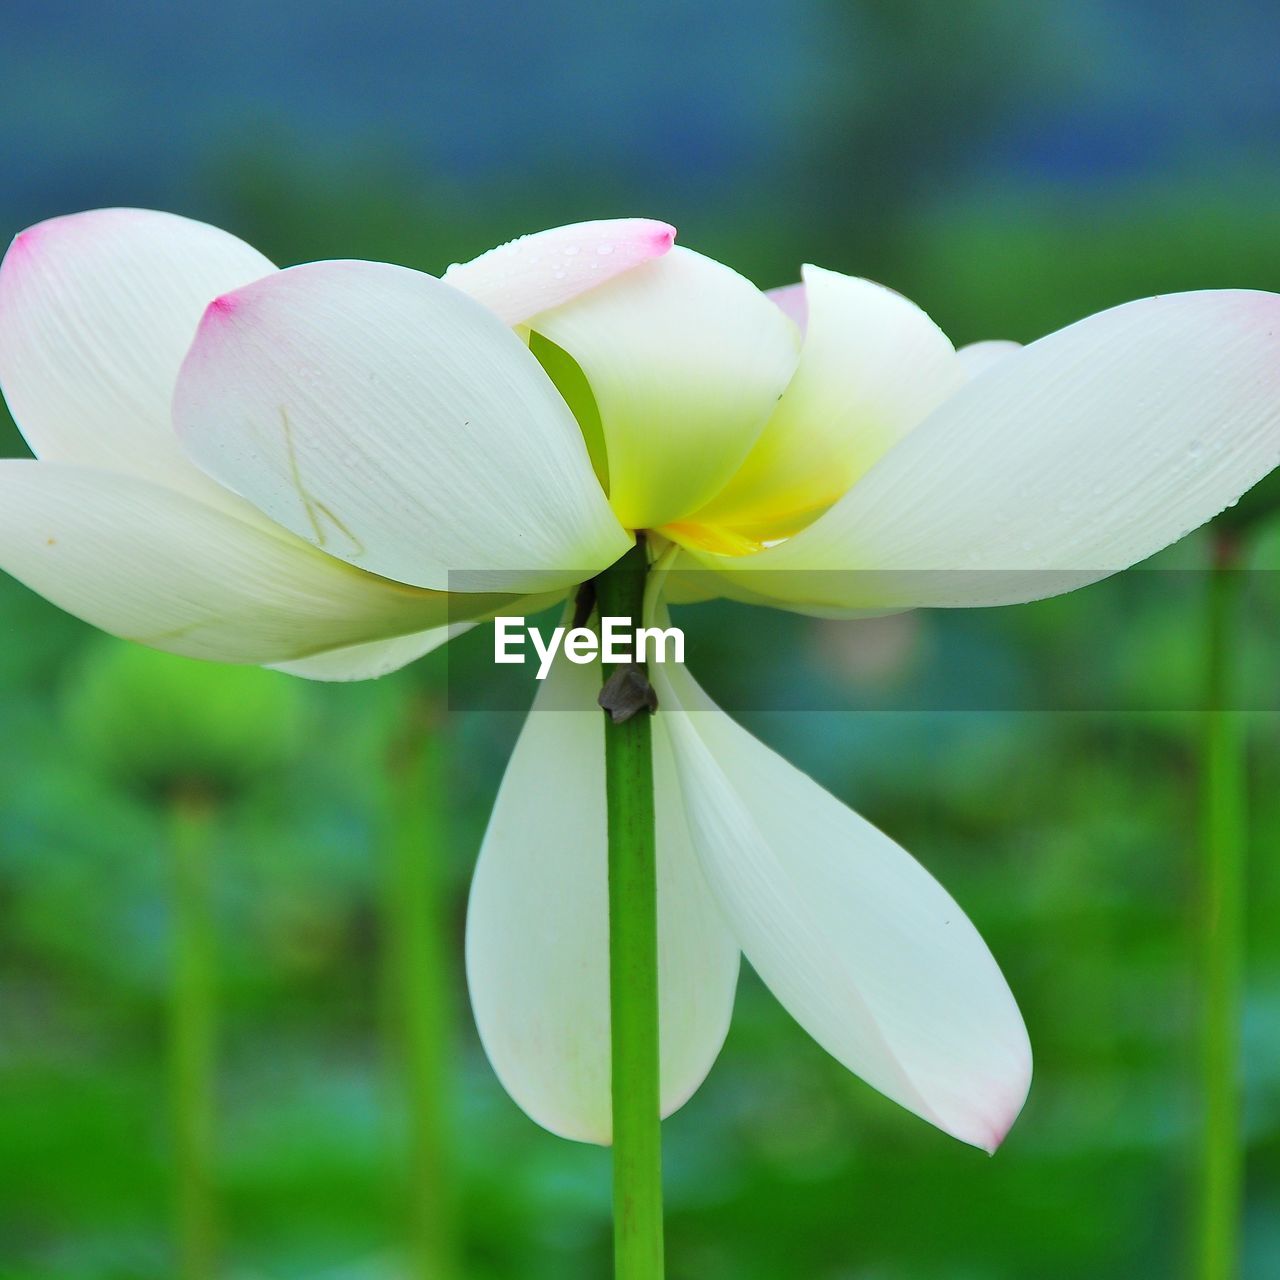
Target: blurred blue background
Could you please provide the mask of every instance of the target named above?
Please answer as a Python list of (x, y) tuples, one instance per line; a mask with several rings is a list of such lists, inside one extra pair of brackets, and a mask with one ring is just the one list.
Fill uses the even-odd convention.
[[(529, 6), (223, 0), (220, 4), (5, 2), (0, 8), (0, 236), (57, 213), (118, 203), (166, 208), (224, 225), (283, 263), (325, 256), (388, 258), (435, 271), (522, 232), (583, 218), (638, 214), (674, 221), (682, 239), (768, 286), (794, 279), (802, 260), (877, 278), (921, 302), (958, 342), (999, 335), (1027, 339), (1127, 297), (1210, 285), (1280, 289), (1280, 8), (1271, 3), (882, 0)], [(757, 644), (735, 648), (713, 621), (701, 623), (702, 671), (730, 658), (737, 678), (893, 689), (907, 713), (742, 712), (755, 730), (910, 847), (951, 889), (991, 943), (1023, 1005), (1038, 1055), (1029, 1108), (995, 1161), (960, 1147), (877, 1098), (823, 1056), (748, 975), (727, 1049), (704, 1089), (667, 1127), (672, 1280), (969, 1280), (1190, 1275), (1187, 1235), (1196, 1134), (1195, 715), (1031, 711), (931, 712), (921, 645), (1002, 688), (1040, 654), (1117, 635), (1099, 706), (1159, 703), (1164, 682), (1197, 679), (1204, 623), (1195, 590), (1117, 614), (1102, 594), (963, 621), (932, 616), (841, 634), (753, 615)], [(171, 925), (171, 815), (75, 729), (109, 645), (6, 579), (0, 590), (0, 1269), (2, 1280), (118, 1280), (171, 1276), (171, 1153), (163, 1095)], [(380, 784), (410, 705), (446, 698), (446, 656), (372, 686), (288, 688), (305, 731), (264, 777), (229, 788), (215, 830), (220, 1015), (217, 1168), (226, 1276), (406, 1277), (411, 1170), (388, 984), (387, 799)], [(542, 1134), (506, 1098), (483, 1062), (458, 978), (451, 979), (457, 1214), (467, 1277), (604, 1275), (609, 1231), (608, 1155)], [(1253, 716), (1247, 1107), (1246, 1275), (1280, 1275), (1280, 871), (1280, 762), (1274, 716)], [(448, 837), (438, 837), (450, 956), (458, 960), (467, 878), (519, 716), (458, 710), (448, 718)], [(151, 718), (123, 702), (123, 738), (155, 733)], [(473, 651), (454, 658), (451, 687), (483, 670)], [(1170, 563), (1203, 565), (1204, 541), (1191, 541)], [(1251, 639), (1264, 677), (1272, 669), (1266, 633)], [(22, 454), (20, 437), (2, 423), (0, 453)]]

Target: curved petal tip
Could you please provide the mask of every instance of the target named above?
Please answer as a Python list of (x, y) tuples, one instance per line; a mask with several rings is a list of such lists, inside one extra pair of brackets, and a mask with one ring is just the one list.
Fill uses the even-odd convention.
[(203, 319), (206, 320), (233, 314), (238, 309), (239, 299), (236, 292), (219, 295), (207, 306)]

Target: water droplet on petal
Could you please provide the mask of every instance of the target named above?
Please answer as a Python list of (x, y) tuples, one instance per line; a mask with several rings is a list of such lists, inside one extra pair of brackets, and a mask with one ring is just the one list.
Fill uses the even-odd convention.
[(614, 245), (610, 243), (603, 243), (598, 245), (596, 250), (597, 254), (604, 256), (612, 254), (614, 251)]
[(556, 269), (553, 273), (554, 278), (557, 280), (561, 280), (565, 279), (566, 274), (564, 270), (560, 269)]
[(566, 256), (576, 256), (580, 251), (579, 246), (575, 245), (564, 246), (563, 253)]

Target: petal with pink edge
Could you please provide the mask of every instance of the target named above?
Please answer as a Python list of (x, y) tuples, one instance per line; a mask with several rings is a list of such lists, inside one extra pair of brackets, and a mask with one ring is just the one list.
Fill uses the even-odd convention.
[(444, 282), (480, 301), (508, 325), (523, 324), (539, 313), (557, 307), (647, 261), (663, 256), (674, 243), (676, 230), (666, 223), (637, 218), (589, 221), (527, 235), (493, 249), (468, 262), (451, 266), (442, 277)]
[(1170, 295), (1133, 302), (1087, 318), (1014, 352), (963, 388), (894, 447), (838, 504), (795, 537), (752, 556), (735, 558), (691, 550), (698, 561), (723, 573), (726, 592), (809, 612), (834, 613), (925, 606), (999, 605), (1060, 594), (1124, 569), (1176, 541), (1236, 500), (1280, 463), (1280, 296), (1260, 292), (1220, 291)]
[(918, 305), (882, 285), (806, 265), (803, 279), (808, 312), (806, 335), (795, 374), (739, 472), (693, 521), (723, 525), (767, 539), (788, 533), (841, 497), (885, 452), (968, 381), (950, 341)]
[(807, 330), (809, 313), (807, 296), (803, 281), (766, 290), (766, 296), (794, 322), (803, 336)]
[(689, 515), (715, 495), (745, 459), (795, 368), (799, 338), (795, 327), (745, 277), (706, 257), (676, 246), (669, 253), (537, 319), (532, 328), (568, 353), (582, 370), (593, 394), (605, 446), (612, 508), (627, 528), (654, 528)]
[(273, 264), (250, 246), (215, 227), (167, 213), (132, 209), (107, 209), (54, 218), (21, 232), (0, 266), (0, 382), (15, 420), (37, 457), (139, 475), (244, 516), (248, 508), (193, 466), (182, 453), (171, 426), (170, 405), (177, 374), (206, 305), (218, 295), (275, 271)]
[(216, 300), (208, 309), (179, 379), (173, 410), (179, 437), (196, 463), (282, 525), (331, 555), (388, 578), (437, 590), (548, 591), (587, 579), (621, 555), (632, 542), (607, 507), (577, 423), (544, 371), (519, 338), (483, 306), (430, 276), (403, 268), (371, 262), (322, 262), (291, 268)]
[(707, 881), (749, 963), (802, 1027), (843, 1065), (898, 1103), (961, 1140), (991, 1151), (997, 1147), (1023, 1106), (1031, 1078), (1031, 1053), (1025, 1027), (1007, 984), (983, 940), (947, 892), (903, 849), (725, 716), (681, 667), (654, 665), (651, 672), (661, 701), (655, 728), (674, 755), (690, 833)]

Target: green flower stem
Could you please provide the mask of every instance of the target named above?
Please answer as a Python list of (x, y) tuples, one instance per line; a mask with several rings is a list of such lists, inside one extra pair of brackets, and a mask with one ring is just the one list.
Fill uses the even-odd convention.
[(1201, 1080), (1204, 1112), (1199, 1162), (1198, 1280), (1230, 1280), (1238, 1275), (1243, 1172), (1240, 1026), (1243, 1003), (1247, 792), (1245, 723), (1242, 713), (1231, 709), (1239, 578), (1236, 540), (1228, 533), (1221, 533), (1216, 544), (1215, 560), (1208, 588), (1205, 681), (1206, 702), (1201, 741), (1201, 808), (1203, 863), (1200, 967), (1202, 976)]
[(213, 1187), (215, 1019), (215, 949), (211, 886), (211, 853), (216, 824), (216, 808), (210, 796), (198, 786), (175, 789), (170, 805), (170, 836), (173, 865), (173, 967), (169, 1026), (172, 1118), (176, 1176), (178, 1273), (183, 1280), (212, 1280), (217, 1270), (217, 1229)]
[[(644, 709), (619, 724), (606, 717), (605, 745), (607, 793), (615, 1260), (615, 1280), (661, 1280), (664, 1270), (658, 1037), (657, 905), (651, 715)], [(643, 542), (639, 540), (633, 550), (595, 581), (601, 616), (625, 617), (641, 623), (647, 563)]]
[(452, 933), (447, 892), (446, 756), (433, 703), (427, 698), (412, 704), (405, 731), (396, 742), (390, 763), (383, 910), (386, 934), (385, 990), (388, 1016), (399, 1055), (398, 1073), (407, 1111), (410, 1185), (408, 1203), (411, 1273), (415, 1280), (454, 1280), (459, 1275), (455, 1181), (449, 1120), (453, 1042)]

